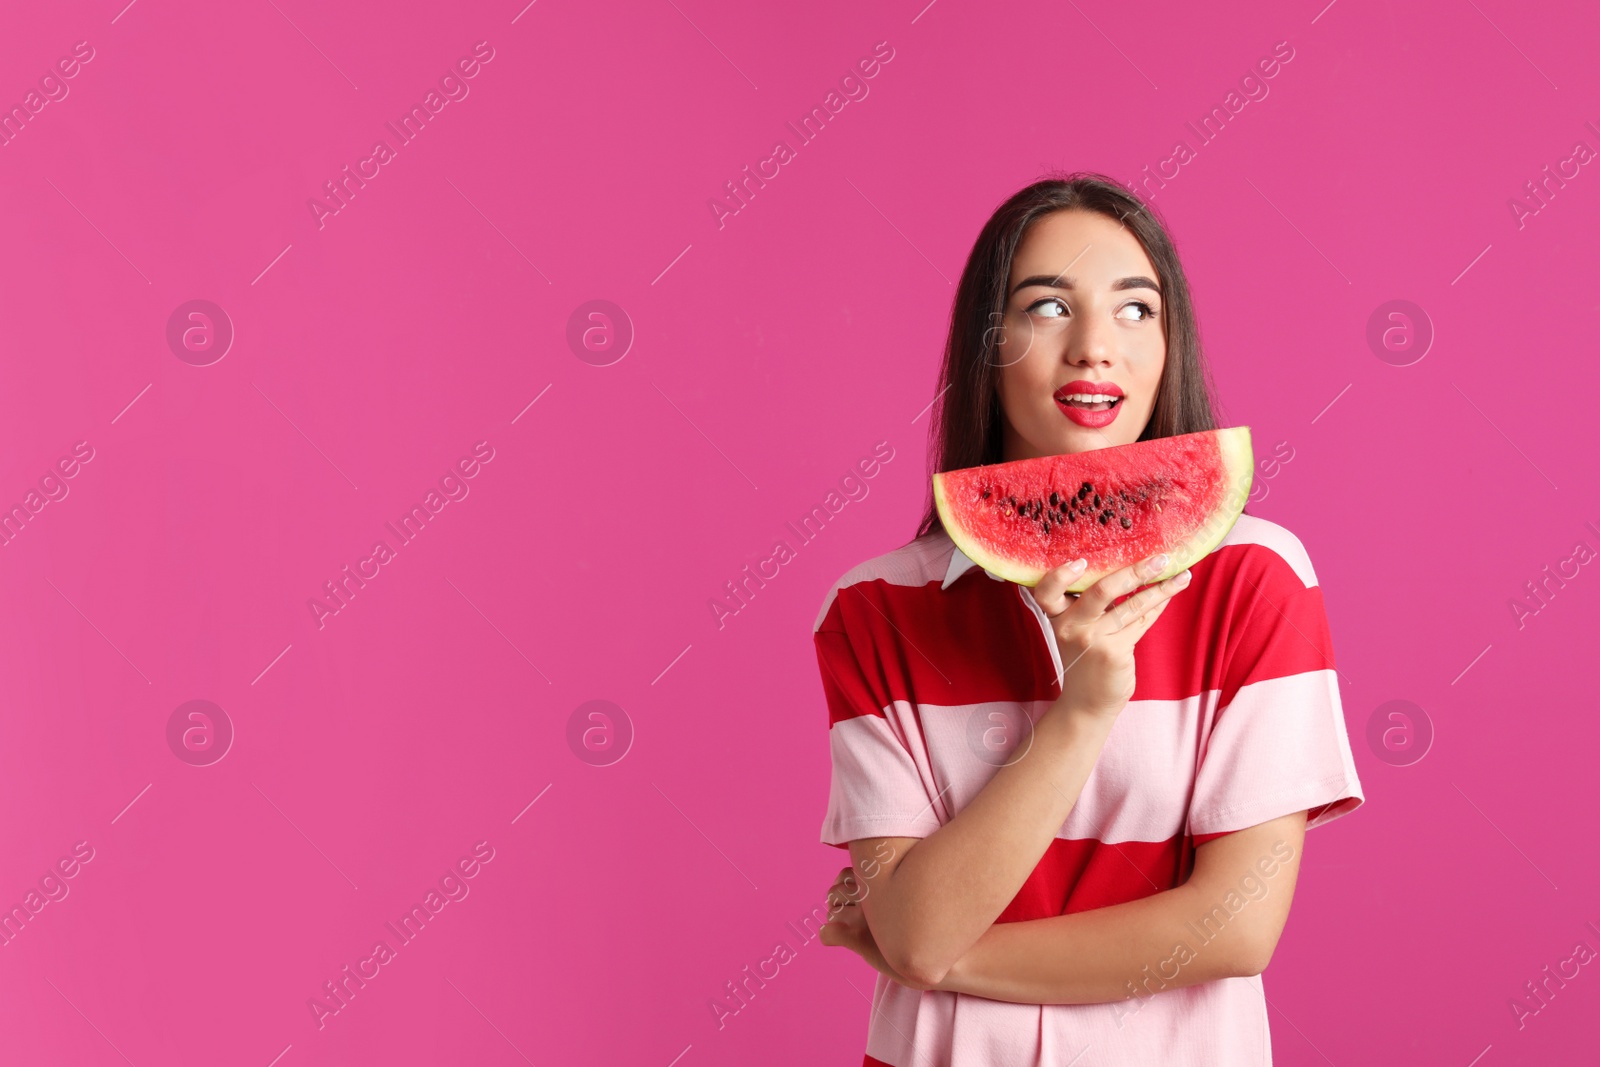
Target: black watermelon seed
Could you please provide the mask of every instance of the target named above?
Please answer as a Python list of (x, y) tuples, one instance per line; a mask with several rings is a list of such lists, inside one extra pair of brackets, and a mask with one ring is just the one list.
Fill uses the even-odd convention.
[(1058, 492), (1052, 491), (1049, 498), (1049, 502), (1051, 506), (1057, 506), (1060, 502), (1060, 497)]
[(1098, 520), (1103, 524), (1108, 523), (1112, 513), (1108, 510), (1101, 513)]
[(1099, 494), (1094, 494), (1092, 501), (1092, 506), (1095, 508), (1099, 508), (1101, 504), (1101, 498)]
[(1120, 521), (1122, 528), (1127, 529), (1131, 527), (1132, 523), (1130, 518), (1123, 516)]
[(1076, 519), (1075, 513), (1068, 512), (1067, 517), (1067, 521), (1070, 522), (1075, 523)]
[(990, 498), (991, 494), (991, 489), (985, 488), (982, 492), (982, 497), (986, 499)]
[(1043, 533), (1048, 536), (1051, 533), (1052, 527), (1051, 523), (1049, 521), (1045, 521), (1043, 525)]

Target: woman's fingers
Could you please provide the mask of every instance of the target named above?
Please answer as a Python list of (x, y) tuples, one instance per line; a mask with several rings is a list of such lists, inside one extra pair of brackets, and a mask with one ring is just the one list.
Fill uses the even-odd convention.
[(1087, 560), (1079, 559), (1064, 564), (1047, 572), (1032, 589), (1035, 601), (1048, 616), (1054, 616), (1064, 611), (1070, 602), (1065, 590), (1083, 573)]
[(1115, 635), (1120, 639), (1136, 644), (1161, 615), (1172, 601), (1169, 596), (1148, 609), (1137, 618), (1130, 621)]
[(827, 896), (830, 916), (845, 906), (858, 903), (862, 893), (853, 867), (844, 867), (829, 888)]
[(1131, 592), (1162, 571), (1169, 562), (1165, 552), (1112, 572), (1093, 584), (1079, 596), (1074, 609), (1089, 617), (1097, 617), (1104, 613), (1113, 600)]
[(1175, 595), (1188, 585), (1191, 572), (1185, 571), (1164, 582), (1142, 589), (1117, 605), (1109, 612), (1111, 627), (1106, 633), (1117, 633), (1137, 625), (1148, 612), (1163, 607)]

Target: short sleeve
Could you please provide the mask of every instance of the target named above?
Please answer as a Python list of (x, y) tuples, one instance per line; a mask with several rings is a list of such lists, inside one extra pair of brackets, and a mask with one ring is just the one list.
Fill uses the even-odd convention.
[(1200, 841), (1306, 809), (1308, 830), (1352, 812), (1365, 801), (1347, 735), (1321, 586), (1305, 583), (1292, 567), (1269, 550), (1261, 550), (1240, 566), (1235, 578), (1243, 592), (1234, 602), (1241, 617), (1230, 621), (1217, 711), (1202, 752), (1190, 805), (1188, 832)]
[(828, 711), (831, 777), (827, 808), (821, 831), (821, 842), (844, 848), (850, 840), (872, 837), (926, 837), (940, 825), (926, 783), (928, 759), (912, 706), (904, 699), (892, 699), (885, 659), (872, 654), (871, 642), (842, 630), (824, 627), (815, 631), (815, 643)]

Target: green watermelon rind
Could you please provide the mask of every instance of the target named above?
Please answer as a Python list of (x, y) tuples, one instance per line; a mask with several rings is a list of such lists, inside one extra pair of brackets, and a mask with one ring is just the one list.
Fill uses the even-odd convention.
[[(1155, 584), (1177, 575), (1207, 555), (1223, 541), (1236, 523), (1247, 501), (1253, 483), (1254, 463), (1249, 426), (1240, 426), (1208, 431), (1217, 437), (1223, 479), (1234, 488), (1187, 539), (1165, 549), (1169, 556), (1169, 563), (1162, 573), (1147, 580), (1146, 584)], [(936, 508), (946, 533), (963, 553), (984, 569), (1006, 580), (1029, 587), (1035, 586), (1047, 571), (1025, 566), (988, 551), (967, 535), (963, 527), (955, 520), (945, 494), (942, 473), (933, 475), (933, 489)], [(1084, 591), (1117, 568), (1096, 569), (1091, 565), (1066, 591), (1075, 593)]]

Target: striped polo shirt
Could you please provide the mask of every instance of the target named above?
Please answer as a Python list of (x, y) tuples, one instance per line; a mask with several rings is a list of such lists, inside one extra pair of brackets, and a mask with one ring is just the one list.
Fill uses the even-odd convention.
[[(1135, 645), (1136, 682), (1071, 813), (998, 922), (1033, 920), (1135, 900), (1185, 883), (1199, 843), (1305, 809), (1312, 829), (1354, 810), (1365, 800), (1350, 750), (1321, 590), (1307, 553), (1293, 533), (1261, 517), (1241, 515), (1221, 545), (1191, 567), (1193, 579)], [(976, 565), (939, 529), (849, 570), (827, 591), (813, 631), (830, 722), (831, 784), (820, 840), (841, 847), (860, 837), (925, 837), (960, 811), (1009, 758), (1060, 692), (1061, 658), (1050, 622), (1027, 587), (1006, 581)], [(994, 1065), (1264, 1067), (1272, 1062), (1262, 976), (1228, 978), (1152, 993), (1160, 984), (1141, 985), (1137, 1000), (1089, 1005), (1014, 1004), (945, 991), (914, 991), (878, 975), (863, 1064), (872, 1067), (988, 1067)]]

